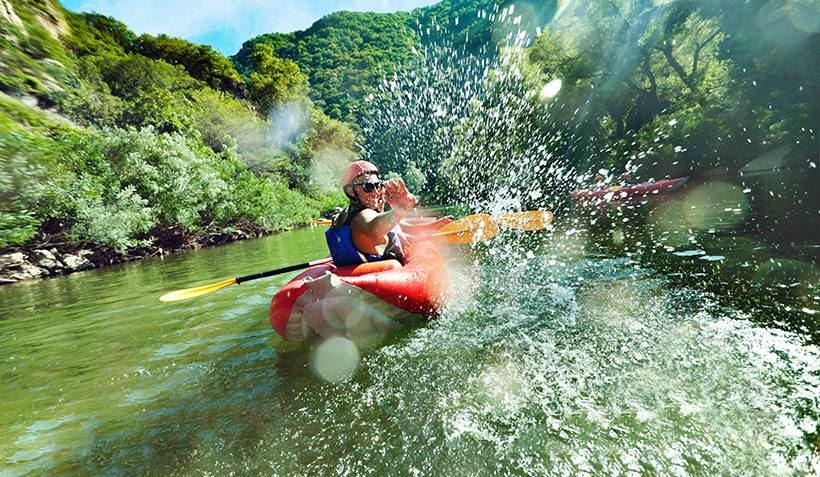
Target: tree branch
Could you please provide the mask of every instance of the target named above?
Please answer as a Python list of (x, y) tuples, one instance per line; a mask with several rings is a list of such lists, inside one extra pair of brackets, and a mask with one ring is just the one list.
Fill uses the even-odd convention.
[(650, 56), (646, 55), (642, 64), (642, 68), (644, 73), (650, 81), (650, 90), (654, 97), (657, 97), (657, 83), (654, 74), (651, 69), (650, 61)]
[(694, 95), (697, 102), (704, 107), (706, 106), (705, 100), (701, 96), (694, 81), (685, 71), (681, 65), (674, 56), (671, 45), (667, 43), (657, 48), (663, 53), (672, 69), (673, 69), (683, 82)]
[(697, 46), (693, 55), (693, 63), (691, 72), (689, 76), (695, 76), (698, 67), (699, 57), (700, 53), (705, 46), (709, 43), (720, 33), (720, 29), (718, 28), (708, 37), (701, 43)]

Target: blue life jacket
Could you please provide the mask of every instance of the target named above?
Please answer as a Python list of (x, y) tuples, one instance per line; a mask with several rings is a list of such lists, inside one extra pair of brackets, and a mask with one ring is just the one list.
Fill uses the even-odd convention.
[[(374, 262), (392, 259), (396, 259), (403, 263), (404, 259), (402, 239), (396, 231), (392, 230), (387, 233), (388, 243), (382, 255), (365, 254), (358, 250), (352, 241), (351, 220), (364, 209), (352, 206), (340, 214), (334, 221), (333, 225), (325, 233), (327, 244), (335, 266), (342, 266), (356, 265), (368, 262)], [(346, 217), (341, 216), (346, 213)]]

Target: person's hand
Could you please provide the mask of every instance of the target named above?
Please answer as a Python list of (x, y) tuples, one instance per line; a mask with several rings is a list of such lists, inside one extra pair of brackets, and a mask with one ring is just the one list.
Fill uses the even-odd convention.
[(406, 186), (403, 180), (399, 178), (397, 179), (391, 179), (385, 182), (384, 181), (385, 199), (386, 201), (394, 211), (405, 214), (411, 210), (416, 205), (417, 201), (416, 197), (408, 191)]

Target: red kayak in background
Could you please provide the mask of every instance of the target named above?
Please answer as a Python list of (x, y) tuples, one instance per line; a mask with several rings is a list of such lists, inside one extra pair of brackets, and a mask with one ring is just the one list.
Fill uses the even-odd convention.
[(689, 177), (680, 177), (682, 178), (669, 179), (632, 185), (604, 187), (600, 189), (586, 190), (580, 190), (569, 193), (576, 203), (591, 203), (614, 202), (639, 201), (675, 191), (682, 187), (687, 181)]
[(410, 243), (406, 253), (406, 263), (402, 266), (396, 259), (345, 267), (337, 267), (331, 262), (315, 266), (298, 275), (275, 294), (270, 305), (269, 316), (272, 327), (282, 337), (291, 341), (300, 341), (313, 337), (343, 336), (356, 342), (367, 341), (397, 327), (403, 322), (419, 316), (434, 317), (442, 303), (447, 289), (447, 277), (442, 254), (431, 241)]

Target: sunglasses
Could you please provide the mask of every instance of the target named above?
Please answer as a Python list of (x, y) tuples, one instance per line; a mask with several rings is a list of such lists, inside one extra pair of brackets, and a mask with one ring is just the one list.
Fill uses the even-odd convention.
[(361, 185), (363, 190), (367, 193), (371, 193), (377, 190), (382, 188), (383, 184), (380, 180), (375, 182), (369, 182), (350, 184), (356, 186)]

